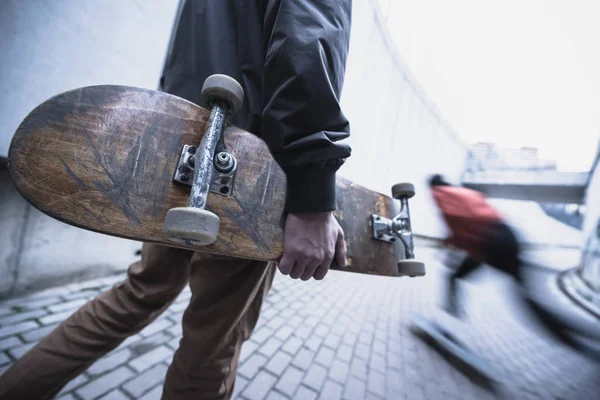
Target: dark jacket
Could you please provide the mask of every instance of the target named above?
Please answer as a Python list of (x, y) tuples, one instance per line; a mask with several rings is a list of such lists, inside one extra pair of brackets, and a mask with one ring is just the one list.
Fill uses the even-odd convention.
[(197, 104), (201, 104), (200, 94), (203, 82), (209, 75), (217, 73), (225, 74), (237, 79), (245, 90), (245, 100), (241, 112), (231, 120), (234, 124), (259, 136), (267, 143), (275, 159), (285, 172), (288, 179), (286, 212), (332, 211), (336, 208), (335, 189), (335, 173), (351, 152), (350, 146), (339, 141), (349, 136), (349, 124), (339, 105), (349, 45), (351, 17), (351, 0), (183, 0), (161, 80), (161, 89), (184, 98)]

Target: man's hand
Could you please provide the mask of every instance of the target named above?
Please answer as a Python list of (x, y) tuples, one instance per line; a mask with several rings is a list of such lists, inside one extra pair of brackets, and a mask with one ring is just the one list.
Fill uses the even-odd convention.
[(285, 225), (284, 236), (284, 248), (283, 255), (279, 263), (280, 272), (294, 279), (300, 278), (305, 281), (313, 277), (317, 280), (324, 279), (334, 258), (340, 266), (345, 267), (347, 263), (346, 258), (346, 248), (342, 229), (331, 212), (323, 212), (321, 213), (310, 213), (288, 214)]

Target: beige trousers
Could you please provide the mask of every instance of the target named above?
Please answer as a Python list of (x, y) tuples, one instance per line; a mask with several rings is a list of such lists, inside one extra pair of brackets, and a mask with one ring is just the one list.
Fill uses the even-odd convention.
[(144, 243), (141, 260), (129, 266), (126, 280), (88, 302), (44, 338), (0, 377), (0, 399), (51, 399), (71, 380), (83, 372), (97, 360), (115, 348), (128, 337), (138, 332), (158, 317), (177, 297), (189, 281), (192, 294), (189, 304), (183, 315), (183, 336), (166, 376), (162, 399), (230, 399), (233, 391), (241, 345), (250, 335), (256, 324), (262, 304), (272, 283), (276, 268), (274, 264), (216, 256)]

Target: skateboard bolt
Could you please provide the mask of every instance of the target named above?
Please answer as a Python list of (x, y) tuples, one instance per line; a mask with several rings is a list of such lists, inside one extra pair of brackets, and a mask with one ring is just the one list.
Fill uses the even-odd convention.
[(216, 162), (215, 166), (218, 171), (223, 172), (229, 172), (234, 166), (234, 162), (232, 156), (227, 152), (219, 152), (216, 157)]
[(189, 179), (189, 175), (185, 174), (182, 174), (180, 177), (181, 180), (186, 181)]

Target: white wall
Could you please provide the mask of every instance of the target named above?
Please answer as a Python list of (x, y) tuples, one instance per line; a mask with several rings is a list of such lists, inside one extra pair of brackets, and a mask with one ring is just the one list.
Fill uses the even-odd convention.
[(422, 90), (397, 51), (388, 33), (386, 19), (389, 0), (355, 0), (353, 4), (353, 21), (350, 45), (350, 51), (342, 97), (342, 106), (351, 124), (351, 136), (349, 142), (353, 149), (352, 155), (338, 173), (371, 189), (388, 194), (393, 184), (407, 181), (415, 184), (417, 194), (410, 202), (413, 230), (418, 234), (441, 237), (445, 229), (438, 215), (426, 185), (426, 177), (432, 173), (443, 173), (450, 179), (458, 182), (465, 165), (466, 147), (458, 138)]
[[(95, 0), (91, 1), (69, 0), (1, 0), (0, 8), (0, 158), (6, 156), (12, 135), (23, 118), (37, 105), (55, 94), (77, 87), (95, 84), (120, 84), (157, 89), (179, 0)], [(28, 290), (79, 279), (105, 275), (112, 271), (125, 269), (137, 257), (135, 253), (140, 247), (139, 243), (106, 236), (78, 229), (59, 222), (41, 213), (26, 203), (13, 187), (5, 167), (0, 168), (0, 297)]]
[(179, 0), (94, 0), (90, 1), (72, 0), (1, 0), (0, 6), (0, 104), (0, 157), (6, 157), (11, 138), (19, 124), (34, 107), (55, 94), (78, 87), (95, 84), (119, 84), (156, 89), (158, 84)]

